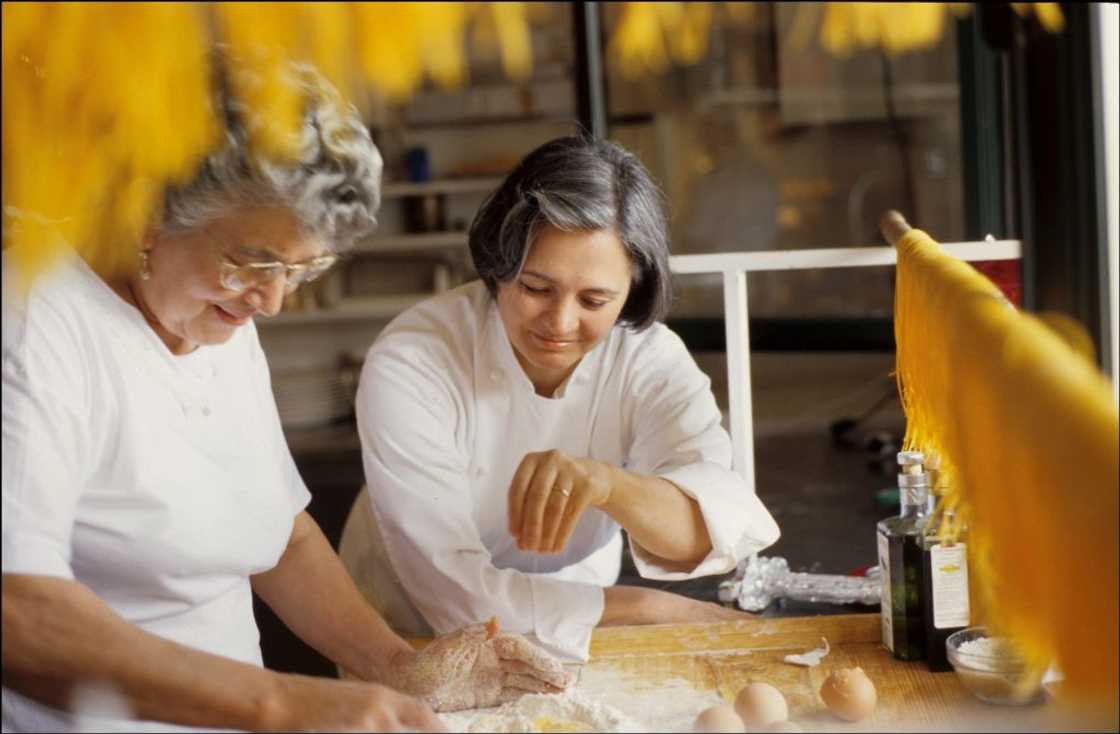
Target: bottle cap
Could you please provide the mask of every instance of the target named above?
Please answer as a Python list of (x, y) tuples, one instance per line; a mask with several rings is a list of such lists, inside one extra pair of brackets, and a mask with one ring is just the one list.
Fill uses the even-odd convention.
[(924, 463), (925, 459), (923, 452), (919, 451), (902, 451), (897, 454), (897, 461), (900, 466), (908, 466), (917, 464), (919, 465)]

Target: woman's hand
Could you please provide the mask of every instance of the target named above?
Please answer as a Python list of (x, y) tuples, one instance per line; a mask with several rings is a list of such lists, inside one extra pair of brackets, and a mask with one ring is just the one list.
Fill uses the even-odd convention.
[(411, 731), (449, 731), (427, 704), (380, 684), (354, 681), (340, 681), (316, 677), (292, 675), (283, 677), (283, 702), (274, 719), (264, 721), (266, 729), (282, 731), (381, 731), (388, 732)]
[(496, 618), (487, 623), (471, 625), (436, 639), (411, 659), (402, 662), (399, 672), (400, 689), (425, 701), (437, 711), (451, 711), (494, 706), (514, 700), (527, 693), (559, 693), (571, 684), (570, 677), (557, 660), (519, 635), (499, 634)]
[(591, 459), (571, 457), (558, 449), (528, 454), (523, 458), (512, 479), (508, 495), (508, 512), (509, 532), (516, 538), (519, 549), (541, 553), (559, 553), (565, 546), (577, 522), (588, 507), (599, 507), (607, 503), (611, 494), (611, 467)]

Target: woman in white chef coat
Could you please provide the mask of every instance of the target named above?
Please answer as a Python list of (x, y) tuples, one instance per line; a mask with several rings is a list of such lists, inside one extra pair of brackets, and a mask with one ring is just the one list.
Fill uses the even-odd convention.
[[(310, 499), (284, 441), (253, 317), (277, 314), (285, 294), (322, 273), (356, 236), (374, 227), (382, 160), (362, 122), (310, 68), (293, 65), (291, 79), (307, 96), (297, 161), (280, 163), (252, 156), (245, 145), (247, 110), (231, 118), (228, 140), (202, 166), (193, 182), (167, 192), (161, 216), (142, 241), (136, 274), (104, 279), (73, 253), (20, 295), (5, 287), (3, 343), (3, 731), (170, 730), (190, 727), (283, 730), (442, 730), (432, 711), (500, 704), (527, 691), (556, 691), (567, 682), (560, 664), (519, 637), (476, 624), (442, 638), (418, 655), (367, 605), (305, 507)], [(350, 682), (276, 673), (263, 669), (251, 593), (256, 592), (297, 635), (352, 674)], [(4, 280), (15, 278), (5, 252)]]
[[(370, 505), (362, 544), (344, 537), (343, 559), (363, 590), (395, 627), (414, 632), (451, 630), (469, 620), (495, 614), (505, 629), (531, 634), (549, 650), (569, 658), (586, 659), (591, 629), (598, 625), (741, 619), (742, 613), (653, 589), (614, 586), (620, 572), (621, 528), (626, 528), (637, 569), (646, 578), (676, 580), (729, 572), (744, 557), (775, 542), (779, 528), (745, 480), (731, 469), (731, 446), (709, 384), (678, 337), (661, 323), (671, 300), (666, 223), (658, 191), (637, 157), (612, 142), (570, 137), (553, 140), (530, 153), (481, 207), (470, 229), (470, 249), (480, 279), (419, 304), (394, 320), (371, 346), (362, 372), (356, 405)], [(360, 504), (349, 524), (359, 527)]]

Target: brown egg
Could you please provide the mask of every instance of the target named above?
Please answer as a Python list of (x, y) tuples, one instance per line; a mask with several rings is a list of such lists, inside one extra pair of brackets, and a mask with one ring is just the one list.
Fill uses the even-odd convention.
[(709, 707), (698, 715), (693, 726), (693, 732), (735, 732), (740, 733), (744, 732), (744, 724), (732, 706), (725, 704)]
[(746, 726), (753, 729), (764, 728), (778, 722), (786, 721), (788, 717), (788, 705), (782, 693), (775, 687), (768, 683), (762, 682), (752, 682), (743, 687), (736, 696), (735, 710)]
[(820, 697), (832, 714), (847, 721), (858, 721), (871, 714), (877, 703), (877, 693), (874, 685), (861, 668), (835, 669), (821, 686)]

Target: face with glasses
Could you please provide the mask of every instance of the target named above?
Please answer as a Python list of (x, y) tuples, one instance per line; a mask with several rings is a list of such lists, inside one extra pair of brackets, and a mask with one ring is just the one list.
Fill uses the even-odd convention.
[[(219, 259), (220, 281), (223, 287), (231, 292), (238, 293), (266, 285), (282, 277), (285, 295), (292, 293), (301, 285), (313, 281), (331, 267), (338, 259), (336, 255), (328, 254), (313, 258), (306, 262), (290, 264), (277, 260), (268, 260), (272, 253), (248, 248), (234, 248), (215, 242), (215, 255)], [(236, 258), (228, 254), (229, 250), (239, 251), (241, 258)]]
[(151, 275), (147, 280), (137, 279), (132, 285), (148, 311), (145, 316), (172, 352), (179, 354), (191, 351), (197, 346), (225, 343), (237, 329), (258, 314), (272, 316), (280, 311), (284, 296), (324, 273), (336, 260), (320, 239), (308, 231), (288, 209), (262, 205), (238, 208), (191, 232), (154, 234), (145, 241)]

